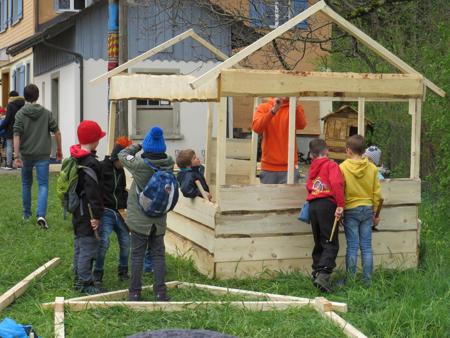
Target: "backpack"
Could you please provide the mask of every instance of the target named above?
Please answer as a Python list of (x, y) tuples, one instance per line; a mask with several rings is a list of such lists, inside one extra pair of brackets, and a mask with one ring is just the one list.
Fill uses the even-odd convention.
[[(79, 170), (82, 170), (89, 176), (98, 184), (98, 180), (95, 171), (91, 168), (85, 166), (79, 165), (76, 159), (72, 157), (64, 159), (60, 173), (57, 180), (57, 195), (62, 204), (64, 211), (64, 217), (66, 219), (67, 211), (73, 214), (78, 207), (80, 207), (80, 201), (81, 197), (84, 193), (84, 191), (81, 192), (80, 197), (77, 193), (76, 190), (78, 183), (78, 178)], [(80, 213), (83, 214), (82, 208)]]
[(145, 163), (155, 172), (149, 180), (145, 187), (141, 192), (136, 185), (136, 190), (139, 207), (144, 214), (149, 217), (160, 217), (166, 214), (170, 211), (173, 210), (178, 201), (179, 195), (179, 187), (176, 179), (172, 172), (166, 171), (159, 169), (153, 165), (145, 158)]

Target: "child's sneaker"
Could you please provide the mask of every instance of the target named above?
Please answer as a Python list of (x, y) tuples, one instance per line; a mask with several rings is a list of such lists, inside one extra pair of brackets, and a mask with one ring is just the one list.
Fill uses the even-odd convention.
[(316, 287), (322, 291), (327, 293), (331, 293), (333, 291), (330, 282), (330, 274), (329, 274), (321, 272), (319, 273), (318, 273), (316, 278), (314, 279), (313, 283)]
[(126, 281), (128, 281), (130, 278), (128, 274), (128, 267), (119, 267), (118, 270), (118, 277), (121, 282)]
[(164, 292), (159, 292), (155, 293), (155, 301), (160, 302), (166, 302), (170, 301), (170, 297), (168, 296), (167, 292), (163, 291)]
[(100, 288), (102, 287), (103, 271), (95, 270), (93, 272), (93, 282), (95, 287)]
[(86, 285), (82, 287), (80, 291), (82, 293), (86, 293), (84, 294), (91, 295), (98, 294), (106, 292), (106, 289), (99, 287), (97, 287), (93, 285)]
[(47, 230), (49, 228), (48, 225), (48, 224), (45, 218), (43, 217), (38, 217), (37, 221), (37, 225), (39, 226), (43, 229)]
[(139, 291), (129, 291), (128, 300), (129, 301), (141, 301), (141, 292)]

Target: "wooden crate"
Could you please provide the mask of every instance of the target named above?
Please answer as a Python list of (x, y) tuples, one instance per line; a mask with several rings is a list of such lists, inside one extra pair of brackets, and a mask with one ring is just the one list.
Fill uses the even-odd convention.
[[(293, 272), (292, 271), (310, 272), (312, 262), (311, 255), (314, 244), (310, 226), (297, 220), (299, 210), (306, 197), (305, 185), (260, 185), (258, 186), (226, 186), (221, 188), (219, 204), (214, 204), (199, 198), (193, 199), (181, 198), (175, 210), (168, 217), (168, 233), (166, 237), (167, 248), (169, 253), (191, 258), (200, 272), (210, 277), (223, 279), (270, 276), (277, 271)], [(420, 181), (408, 179), (385, 180), (382, 184), (382, 191), (385, 202), (379, 231), (373, 233), (373, 249), (375, 266), (382, 265), (388, 268), (410, 268), (418, 265), (418, 205), (420, 201)], [(345, 237), (341, 230), (339, 235), (340, 247), (337, 264), (344, 265), (346, 245)]]

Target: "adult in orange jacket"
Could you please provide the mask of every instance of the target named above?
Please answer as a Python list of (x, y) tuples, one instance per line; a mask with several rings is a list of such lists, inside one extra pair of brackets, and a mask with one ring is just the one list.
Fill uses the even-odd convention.
[[(272, 98), (258, 106), (253, 119), (252, 127), (253, 131), (263, 136), (262, 145), (262, 152), (260, 180), (262, 184), (285, 184), (287, 181), (288, 159), (289, 110), (289, 97)], [(304, 129), (307, 123), (302, 105), (298, 104), (296, 110), (296, 130)], [(295, 167), (298, 168), (297, 143), (295, 146), (295, 157), (294, 159)], [(295, 172), (295, 183), (298, 179), (298, 169)]]

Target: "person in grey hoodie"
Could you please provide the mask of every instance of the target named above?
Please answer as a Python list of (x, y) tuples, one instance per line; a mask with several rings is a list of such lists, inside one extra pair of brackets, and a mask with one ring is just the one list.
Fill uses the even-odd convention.
[[(134, 144), (121, 151), (118, 155), (119, 160), (123, 163), (124, 167), (132, 174), (133, 180), (128, 197), (128, 211), (127, 224), (131, 232), (131, 277), (129, 291), (129, 301), (139, 301), (141, 297), (144, 258), (147, 247), (150, 251), (153, 265), (154, 275), (154, 279), (153, 290), (156, 301), (169, 301), (165, 280), (166, 270), (164, 237), (166, 229), (166, 215), (159, 217), (148, 217), (141, 210), (138, 203), (137, 190), (142, 191), (145, 187), (152, 176), (155, 172), (147, 162), (149, 162), (156, 168), (168, 171), (173, 171), (174, 162), (172, 158), (166, 154), (166, 145), (164, 140), (163, 131), (160, 127), (154, 126), (147, 134), (142, 145)], [(136, 154), (142, 150), (144, 151), (140, 156)]]
[(36, 85), (30, 84), (24, 88), (24, 98), (27, 103), (17, 112), (13, 129), (14, 137), (14, 150), (16, 158), (15, 163), (16, 167), (21, 168), (22, 184), (23, 214), (24, 220), (28, 220), (32, 215), (31, 208), (31, 192), (33, 176), (33, 169), (35, 166), (38, 183), (37, 224), (44, 229), (48, 229), (48, 224), (46, 218), (48, 194), (49, 161), (51, 149), (51, 137), (50, 133), (54, 133), (57, 146), (57, 152), (56, 156), (58, 160), (62, 160), (61, 141), (61, 134), (57, 124), (50, 111), (35, 102), (39, 97), (39, 90)]

